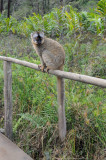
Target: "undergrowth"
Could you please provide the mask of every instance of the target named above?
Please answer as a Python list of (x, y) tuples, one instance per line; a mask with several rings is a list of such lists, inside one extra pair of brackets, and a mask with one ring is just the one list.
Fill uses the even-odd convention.
[[(43, 73), (34, 70), (29, 68), (14, 64), (12, 64), (12, 84), (13, 106), (13, 134), (15, 143), (20, 147), (34, 159), (55, 159), (69, 160), (73, 159), (90, 160), (103, 160), (105, 156), (105, 149), (106, 138), (105, 134), (106, 132), (105, 121), (106, 117), (105, 100), (105, 89), (75, 81), (65, 80), (65, 104), (67, 127), (67, 133), (65, 141), (61, 143), (58, 136), (58, 116), (57, 109), (58, 111), (56, 85), (56, 77)], [(58, 9), (54, 9), (51, 13), (44, 15), (44, 17), (34, 14), (32, 17), (26, 18), (21, 22), (19, 22), (14, 18), (7, 19), (0, 15), (0, 55), (7, 56), (28, 61), (33, 63), (40, 64), (40, 60), (33, 49), (30, 38), (30, 34), (33, 30), (41, 29), (43, 25), (46, 35), (54, 38), (62, 44), (65, 50), (66, 56), (64, 70), (69, 72), (73, 72), (102, 78), (105, 78), (105, 53), (106, 49), (105, 38), (105, 9), (104, 7), (105, 1), (101, 0), (98, 4), (96, 11), (89, 13), (83, 11), (79, 13), (70, 6), (66, 6), (63, 10)], [(0, 128), (4, 127), (4, 120), (3, 105), (4, 100), (3, 95), (3, 64), (0, 60)], [(102, 5), (102, 11), (101, 8), (101, 3)], [(37, 27), (40, 25), (41, 28)]]
[[(58, 115), (57, 111), (58, 107), (57, 103), (56, 82), (56, 78), (53, 76), (39, 72), (29, 68), (14, 64), (12, 64), (12, 75), (13, 83), (12, 81), (13, 97), (13, 126), (14, 140), (21, 148), (35, 159), (59, 159), (57, 158), (66, 159), (71, 159), (75, 158), (82, 159), (98, 159), (98, 152), (100, 152), (99, 158), (103, 159), (103, 150), (105, 146), (106, 139), (105, 134), (105, 90), (101, 88), (68, 80), (65, 80), (65, 103), (67, 126), (67, 134), (66, 139), (63, 144), (59, 141), (58, 132)], [(105, 78), (104, 72), (104, 55), (105, 45), (103, 41), (99, 42), (99, 40), (92, 39), (92, 43), (90, 42), (85, 43), (80, 40), (76, 45), (76, 40), (71, 41), (65, 44), (64, 47), (66, 54), (65, 70), (79, 73), (83, 74), (92, 75), (96, 74), (97, 77)], [(30, 44), (30, 39), (21, 39), (13, 35), (9, 35), (6, 40), (2, 35), (2, 44), (5, 42), (5, 46), (2, 45), (2, 51), (0, 51), (1, 55), (15, 57), (34, 63), (38, 64), (40, 63), (39, 59), (34, 52), (31, 45), (28, 48), (28, 44)], [(0, 80), (0, 97), (1, 107), (3, 107), (3, 65), (0, 61)], [(2, 115), (1, 116), (0, 123), (3, 128), (4, 119)], [(13, 46), (12, 53), (10, 46)], [(97, 74), (95, 71), (98, 67), (98, 71)], [(100, 67), (103, 71), (103, 72), (100, 71)], [(9, 40), (11, 36), (11, 42)], [(17, 48), (15, 45), (17, 42)]]

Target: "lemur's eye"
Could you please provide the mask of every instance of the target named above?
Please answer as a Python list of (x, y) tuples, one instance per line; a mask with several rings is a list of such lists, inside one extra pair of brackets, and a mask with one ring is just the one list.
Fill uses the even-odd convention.
[(37, 41), (37, 37), (33, 37), (33, 40), (36, 41)]

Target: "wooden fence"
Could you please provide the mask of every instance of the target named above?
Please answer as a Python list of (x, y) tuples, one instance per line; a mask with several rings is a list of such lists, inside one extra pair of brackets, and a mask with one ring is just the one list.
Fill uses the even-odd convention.
[[(8, 57), (0, 56), (0, 60), (3, 60), (4, 62), (4, 98), (5, 116), (5, 135), (9, 138), (11, 139), (12, 137), (12, 103), (12, 76), (11, 63), (15, 63), (21, 65), (34, 69), (40, 71), (38, 65), (24, 61)], [(57, 70), (49, 70), (49, 74), (50, 74), (61, 77), (62, 78), (73, 80), (89, 84), (95, 85), (101, 87), (106, 88), (106, 80), (104, 79), (97, 78), (84, 75), (68, 72)], [(66, 133), (66, 125), (67, 124), (63, 123), (65, 115), (65, 110), (64, 104), (62, 101), (62, 107), (59, 103), (58, 116), (58, 118), (60, 122), (59, 125), (59, 135), (61, 140), (64, 140), (65, 136), (66, 135), (62, 133)], [(56, 93), (59, 95), (61, 95), (61, 93)], [(61, 112), (62, 109), (64, 112)], [(62, 114), (64, 113), (64, 115)]]

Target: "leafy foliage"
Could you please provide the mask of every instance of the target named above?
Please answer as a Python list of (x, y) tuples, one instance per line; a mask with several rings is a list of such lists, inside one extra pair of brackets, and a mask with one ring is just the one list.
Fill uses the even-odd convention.
[[(41, 157), (42, 152), (42, 156), (45, 157), (45, 152), (48, 152), (49, 156), (55, 158), (59, 157), (67, 159), (74, 156), (78, 158), (84, 157), (89, 159), (93, 159), (94, 152), (96, 153), (98, 146), (104, 149), (105, 135), (105, 98), (105, 93), (104, 89), (97, 88), (92, 86), (66, 80), (65, 83), (65, 95), (66, 99), (65, 104), (66, 109), (67, 127), (67, 135), (64, 146), (59, 148), (59, 152), (57, 157), (55, 147), (58, 147), (60, 144), (58, 140), (58, 126), (57, 128), (58, 121), (56, 87), (56, 81), (55, 77), (45, 74), (39, 72), (19, 65), (13, 64), (12, 67), (12, 75), (13, 83), (12, 81), (13, 91), (13, 126), (14, 136), (19, 146), (23, 149), (33, 157)], [(70, 68), (75, 72), (79, 72), (83, 74), (89, 73), (91, 75), (95, 70), (100, 62), (99, 58), (97, 59), (98, 54), (103, 47), (98, 49), (98, 51), (95, 50), (98, 44), (96, 41), (92, 42), (89, 46), (83, 43), (79, 46), (80, 43), (77, 41), (78, 44), (76, 46), (76, 40), (72, 42), (65, 44), (66, 57), (65, 70), (70, 70)], [(41, 62), (35, 57), (33, 58), (29, 56), (23, 57), (19, 53), (18, 57), (27, 61), (38, 64)], [(3, 87), (3, 71), (1, 69), (0, 93), (3, 101), (3, 93), (2, 89)], [(99, 76), (103, 77), (105, 73), (97, 72), (101, 74)], [(102, 56), (101, 58), (102, 64), (104, 59)], [(20, 39), (20, 42), (24, 44), (22, 39)], [(74, 64), (70, 66), (70, 61)], [(2, 68), (2, 64), (0, 62), (0, 68)], [(91, 65), (92, 69), (88, 72)], [(3, 117), (0, 122), (1, 124), (3, 121)], [(8, 56), (11, 56), (11, 50)], [(96, 55), (92, 55), (93, 51)], [(73, 50), (69, 49), (73, 47)], [(95, 58), (98, 61), (94, 61)], [(73, 55), (74, 58), (72, 58), (72, 53)], [(71, 150), (71, 153), (68, 151)], [(26, 41), (26, 39), (23, 40)]]
[(100, 34), (104, 32), (104, 22), (102, 18), (102, 14), (104, 17), (106, 15), (105, 10), (106, 6), (106, 2), (103, 0), (99, 2), (98, 3), (97, 10), (100, 14), (101, 12), (100, 16), (98, 13), (90, 12), (83, 11), (79, 13), (75, 11), (72, 7), (73, 6), (67, 6), (60, 9), (55, 8), (51, 13), (45, 14), (44, 16), (38, 15), (40, 14), (33, 13), (33, 16), (29, 16), (29, 18), (26, 18), (20, 22), (19, 22), (14, 18), (12, 17), (8, 18), (4, 18), (1, 14), (0, 17), (0, 32), (7, 32), (7, 33), (11, 31), (13, 34), (17, 34), (16, 33), (20, 35), (29, 36), (30, 33), (36, 30), (42, 30), (42, 29), (47, 33), (52, 36), (57, 36), (57, 37), (62, 34), (60, 33), (67, 34), (71, 33), (72, 34), (77, 31), (77, 32), (81, 33), (81, 31), (91, 31), (89, 32)]
[(98, 3), (97, 7), (97, 11), (103, 16), (105, 17), (106, 15), (106, 0), (100, 0)]
[[(57, 109), (58, 111), (56, 85), (56, 78), (47, 74), (43, 74), (37, 71), (14, 64), (13, 63), (12, 68), (13, 106), (13, 126), (14, 138), (19, 146), (30, 155), (31, 155), (33, 159), (40, 158), (59, 159), (84, 159), (95, 160), (99, 159), (102, 160), (103, 158), (98, 157), (98, 151), (100, 154), (104, 149), (106, 140), (105, 131), (106, 133), (105, 122), (105, 90), (91, 85), (87, 85), (72, 81), (65, 80), (65, 102), (67, 125), (67, 135), (64, 143), (62, 145), (59, 141), (58, 134), (58, 116)], [(39, 64), (40, 61), (32, 48), (30, 40), (30, 33), (36, 30), (41, 30), (43, 29), (46, 35), (54, 38), (63, 43), (66, 55), (65, 66), (65, 71), (77, 72), (78, 73), (105, 78), (105, 51), (106, 45), (104, 39), (102, 39), (102, 34), (104, 37), (105, 23), (105, 19), (104, 0), (101, 0), (98, 4), (96, 10), (88, 11), (80, 11), (80, 12), (68, 5), (60, 9), (59, 8), (55, 8), (49, 13), (42, 16), (38, 14), (33, 13), (33, 15), (20, 21), (19, 21), (12, 17), (10, 19), (6, 18), (2, 15), (0, 15), (0, 31), (1, 35), (0, 40), (0, 55), (15, 57), (21, 59), (34, 63)], [(0, 125), (3, 126), (4, 119), (3, 112), (3, 65), (0, 61), (0, 108)], [(86, 0), (83, 2), (86, 4)]]

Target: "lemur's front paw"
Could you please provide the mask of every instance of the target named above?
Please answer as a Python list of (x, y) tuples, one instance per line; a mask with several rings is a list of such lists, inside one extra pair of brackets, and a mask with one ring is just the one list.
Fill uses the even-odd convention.
[(43, 72), (49, 73), (49, 67), (48, 67), (45, 65), (40, 64), (39, 66), (38, 64), (38, 68)]
[(38, 68), (43, 72), (44, 72), (45, 65), (44, 67), (41, 63), (39, 66), (38, 64)]
[(48, 73), (49, 73), (49, 67), (46, 67), (45, 72)]

